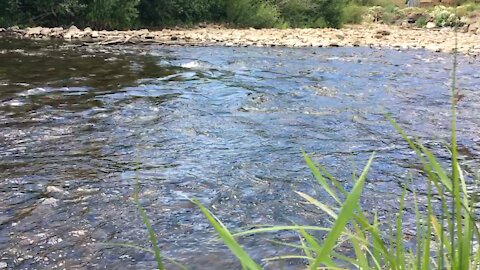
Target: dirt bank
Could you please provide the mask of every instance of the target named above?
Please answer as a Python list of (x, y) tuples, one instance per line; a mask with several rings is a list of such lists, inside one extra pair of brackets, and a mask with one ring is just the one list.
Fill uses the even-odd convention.
[[(73, 26), (68, 29), (58, 28), (44, 28), (40, 27), (21, 29), (17, 27), (11, 27), (7, 29), (0, 29), (0, 35), (36, 39), (58, 39), (83, 41), (87, 43), (109, 45), (127, 43), (150, 43), (184, 45), (212, 45), (235, 46), (274, 46), (297, 47), (333, 47), (356, 46), (386, 47), (403, 49), (422, 48), (435, 51), (451, 52), (455, 46), (455, 32), (450, 28), (443, 28), (425, 29), (383, 25), (379, 24), (371, 24), (369, 25), (353, 25), (340, 29), (231, 29), (215, 26), (191, 29), (166, 29), (159, 31), (150, 31), (146, 29), (130, 31), (95, 31), (89, 28), (81, 30)], [(458, 48), (459, 52), (476, 56), (480, 55), (480, 29), (467, 29), (458, 33)]]

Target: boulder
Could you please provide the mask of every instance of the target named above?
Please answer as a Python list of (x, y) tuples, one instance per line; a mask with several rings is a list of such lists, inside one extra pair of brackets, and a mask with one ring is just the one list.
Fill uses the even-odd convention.
[(437, 27), (435, 23), (433, 22), (429, 22), (426, 24), (426, 28), (428, 29), (432, 29)]
[(93, 32), (93, 31), (90, 27), (86, 27), (83, 31), (85, 32), (83, 33), (89, 34)]
[(26, 28), (25, 31), (25, 36), (33, 37), (34, 36), (39, 36), (41, 34), (42, 28), (43, 27), (35, 27), (31, 28)]
[(420, 18), (424, 16), (424, 14), (422, 13), (412, 13), (407, 16), (407, 22), (410, 23), (416, 23)]
[(53, 31), (52, 30), (51, 28), (43, 28), (40, 30), (40, 34), (44, 36), (46, 36), (51, 35), (49, 34)]
[(6, 30), (5, 28), (0, 28), (0, 33), (3, 32), (7, 31)]
[(63, 34), (63, 38), (66, 39), (78, 38), (80, 34), (81, 31), (75, 26), (73, 25)]
[(6, 31), (15, 32), (21, 31), (19, 30), (21, 29), (17, 26), (12, 26), (6, 29), (8, 30)]
[(476, 22), (471, 24), (468, 26), (468, 32), (475, 33), (479, 30), (477, 29), (480, 29), (480, 22)]
[(58, 38), (62, 37), (64, 29), (61, 27), (57, 27), (55, 28), (51, 28), (50, 31), (49, 36), (52, 38)]

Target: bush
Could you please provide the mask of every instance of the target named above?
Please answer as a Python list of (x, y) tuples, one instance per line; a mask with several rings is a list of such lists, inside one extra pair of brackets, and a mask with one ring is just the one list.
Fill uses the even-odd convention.
[(312, 20), (307, 12), (312, 8), (313, 8), (311, 0), (277, 0), (275, 3), (283, 19), (287, 22), (290, 27), (296, 27), (300, 28), (305, 27), (312, 27)]
[(438, 26), (442, 27), (449, 26), (455, 26), (459, 25), (460, 21), (460, 19), (455, 13), (455, 9), (453, 8), (448, 8), (444, 6), (436, 6), (430, 14), (434, 19), (435, 24)]
[(365, 7), (360, 6), (355, 4), (350, 4), (345, 7), (343, 11), (343, 15), (344, 21), (345, 23), (358, 24), (362, 22), (363, 16), (365, 13)]
[(316, 11), (319, 16), (317, 16), (317, 21), (320, 17), (324, 19), (327, 27), (336, 28), (340, 28), (343, 24), (343, 10), (345, 6), (345, 0), (316, 0)]
[(25, 0), (21, 1), (15, 0), (2, 0), (0, 4), (0, 23), (8, 26), (14, 24), (21, 24), (27, 26), (35, 25), (56, 26), (63, 24), (67, 24), (84, 14), (84, 11), (86, 7), (85, 1), (75, 0)]
[(421, 16), (415, 23), (417, 27), (422, 28), (426, 26), (427, 22), (426, 18), (425, 16)]
[(97, 27), (110, 29), (117, 28), (127, 28), (132, 26), (135, 22), (138, 16), (138, 12), (137, 7), (139, 0), (94, 0), (88, 7), (88, 11), (87, 18), (89, 23), (93, 26)]
[(227, 21), (234, 24), (238, 26), (247, 27), (253, 27), (260, 28), (264, 27), (268, 28), (270, 27), (274, 27), (280, 23), (280, 15), (275, 5), (268, 2), (255, 2), (251, 0), (227, 0), (226, 7), (226, 17)]
[(153, 26), (169, 26), (181, 24), (188, 24), (186, 25), (207, 21), (219, 21), (225, 17), (225, 0), (141, 0), (139, 5), (140, 21), (142, 25)]

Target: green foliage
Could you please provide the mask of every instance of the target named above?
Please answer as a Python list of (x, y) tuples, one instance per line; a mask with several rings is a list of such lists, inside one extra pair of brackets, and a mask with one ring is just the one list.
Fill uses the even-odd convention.
[(417, 27), (422, 28), (426, 26), (427, 22), (426, 18), (425, 16), (421, 16), (415, 23)]
[(82, 14), (86, 7), (85, 1), (75, 0), (2, 0), (0, 15), (0, 22), (12, 24), (16, 23), (20, 23), (24, 25), (32, 25), (37, 24), (49, 26), (55, 26), (66, 23), (74, 19), (77, 15)]
[(311, 18), (308, 14), (309, 10), (313, 8), (313, 3), (309, 0), (280, 0), (275, 2), (283, 19), (287, 22), (290, 27), (302, 28), (311, 26), (313, 22)]
[(365, 7), (357, 5), (357, 4), (350, 3), (344, 8), (343, 15), (344, 21), (345, 23), (358, 24), (362, 22), (363, 18), (363, 16), (366, 12)]
[(192, 24), (207, 21), (218, 21), (225, 17), (225, 0), (141, 0), (139, 5), (140, 21), (142, 25), (153, 26), (170, 26), (180, 24)]
[(460, 18), (456, 15), (455, 10), (455, 8), (451, 8), (442, 6), (436, 6), (430, 14), (434, 19), (435, 24), (442, 27), (449, 26), (454, 26), (459, 25), (460, 21)]
[(140, 0), (93, 0), (88, 7), (87, 19), (90, 24), (95, 27), (111, 29), (116, 28), (127, 28), (133, 25), (138, 15), (137, 6)]
[(274, 27), (280, 22), (280, 15), (278, 11), (276, 6), (268, 2), (264, 1), (242, 0), (226, 0), (226, 18), (227, 22), (237, 25), (237, 26), (252, 27), (260, 28), (265, 27), (267, 28)]

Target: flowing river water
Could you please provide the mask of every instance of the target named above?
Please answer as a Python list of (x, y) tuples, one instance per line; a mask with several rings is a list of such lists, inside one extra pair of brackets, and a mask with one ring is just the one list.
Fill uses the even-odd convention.
[[(364, 48), (262, 48), (184, 47), (149, 45), (101, 47), (34, 41), (0, 39), (0, 264), (7, 269), (154, 269), (155, 261), (151, 254), (128, 248), (110, 246), (103, 243), (131, 243), (149, 247), (148, 236), (132, 197), (137, 177), (140, 183), (140, 199), (151, 221), (163, 253), (193, 269), (236, 269), (239, 265), (222, 243), (215, 240), (212, 228), (188, 198), (196, 197), (232, 229), (246, 228), (251, 225), (296, 224), (328, 226), (326, 215), (303, 203), (294, 191), (302, 191), (326, 203), (332, 203), (310, 175), (301, 155), (302, 148), (340, 179), (347, 189), (351, 187), (352, 172), (359, 173), (372, 152), (376, 151), (376, 157), (368, 177), (362, 202), (367, 209), (377, 210), (382, 219), (398, 211), (398, 197), (407, 178), (412, 177), (412, 185), (420, 194), (425, 187), (416, 158), (385, 118), (385, 113), (391, 114), (409, 134), (417, 136), (445, 162), (449, 156), (444, 146), (449, 137), (450, 109), (449, 77), (452, 67), (452, 55), (416, 50), (404, 51)], [(459, 150), (468, 175), (476, 174), (480, 147), (480, 63), (477, 59), (460, 56), (458, 62), (458, 84), (463, 97), (458, 104)], [(297, 241), (299, 236), (288, 232), (246, 237), (240, 241), (256, 260), (294, 252), (268, 240)], [(267, 269), (302, 269), (303, 261), (294, 260), (286, 262), (264, 263)], [(413, 204), (406, 204), (405, 216), (413, 215)]]

